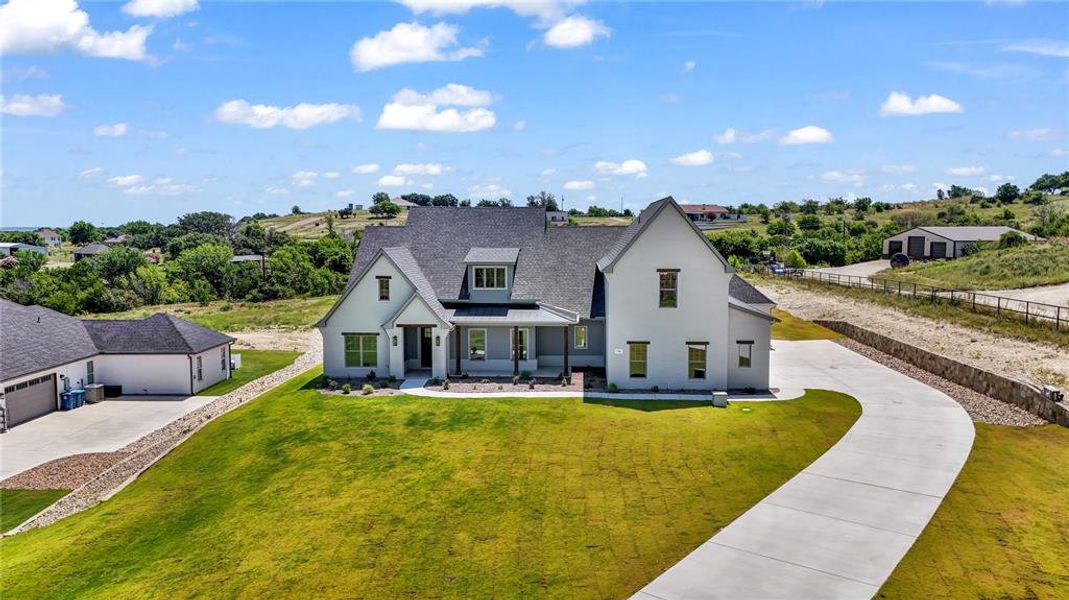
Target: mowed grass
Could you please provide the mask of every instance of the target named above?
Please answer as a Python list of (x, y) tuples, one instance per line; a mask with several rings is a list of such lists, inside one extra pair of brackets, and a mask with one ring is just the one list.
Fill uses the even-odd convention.
[(773, 309), (772, 314), (781, 320), (772, 325), (772, 339), (796, 341), (801, 340), (820, 340), (839, 339), (844, 337), (842, 334), (807, 320), (796, 317), (787, 312), (780, 309)]
[(321, 297), (298, 298), (265, 302), (235, 302), (219, 301), (203, 304), (192, 303), (150, 306), (118, 313), (87, 314), (81, 317), (89, 319), (140, 319), (159, 312), (170, 313), (218, 331), (237, 331), (254, 329), (277, 328), (297, 330), (311, 328), (333, 305), (339, 296), (323, 296)]
[(898, 269), (881, 271), (877, 277), (946, 288), (980, 290), (1014, 289), (1063, 283), (1069, 280), (1069, 243), (1052, 242), (1043, 244), (1030, 244), (1025, 246), (1000, 250), (988, 250), (957, 259), (914, 264)]
[(35, 490), (13, 489), (0, 489), (0, 532), (5, 532), (18, 525), (50, 505), (61, 497), (67, 494), (69, 490)]
[(240, 350), (233, 353), (242, 355), (242, 368), (232, 371), (230, 379), (222, 381), (198, 393), (201, 396), (220, 396), (236, 389), (249, 382), (274, 372), (291, 364), (302, 353), (293, 351), (267, 350)]
[(4, 598), (362, 597), (367, 598), (622, 598), (634, 592), (825, 452), (859, 417), (859, 404), (842, 394), (815, 391), (796, 401), (734, 404), (725, 410), (687, 404), (615, 401), (624, 406), (555, 399), (435, 399), (400, 396), (371, 398), (321, 394), (309, 385), (318, 373), (310, 372), (210, 424), (109, 501), (53, 525), (1, 540)]
[(1069, 430), (1052, 424), (1037, 428), (1013, 428), (976, 423), (976, 440), (966, 465), (927, 528), (880, 591), (879, 598), (986, 599), (1069, 598), (1069, 527), (1066, 494), (1069, 489)]

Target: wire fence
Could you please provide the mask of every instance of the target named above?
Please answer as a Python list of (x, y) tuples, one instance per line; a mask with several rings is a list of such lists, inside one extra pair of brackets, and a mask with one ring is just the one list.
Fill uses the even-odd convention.
[(1069, 306), (1061, 306), (964, 290), (956, 290), (897, 280), (874, 277), (866, 277), (800, 269), (789, 269), (776, 276), (807, 280), (853, 288), (871, 290), (891, 295), (911, 297), (935, 303), (945, 303), (975, 312), (1022, 319), (1026, 323), (1051, 325), (1056, 331), (1069, 330)]

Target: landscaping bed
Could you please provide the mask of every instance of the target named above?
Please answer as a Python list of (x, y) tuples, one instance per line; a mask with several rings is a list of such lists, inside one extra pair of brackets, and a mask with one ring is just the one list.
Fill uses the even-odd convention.
[(577, 395), (584, 390), (584, 373), (576, 371), (569, 378), (547, 377), (486, 377), (475, 375), (465, 377), (449, 379), (447, 384), (444, 380), (430, 380), (423, 386), (427, 389), (457, 393), (494, 393), (503, 392), (521, 395), (525, 392), (576, 392)]
[(336, 380), (330, 379), (324, 376), (320, 376), (315, 380), (314, 385), (322, 393), (337, 395), (378, 396), (387, 396), (400, 394), (400, 388), (405, 380), (393, 378), (348, 378)]

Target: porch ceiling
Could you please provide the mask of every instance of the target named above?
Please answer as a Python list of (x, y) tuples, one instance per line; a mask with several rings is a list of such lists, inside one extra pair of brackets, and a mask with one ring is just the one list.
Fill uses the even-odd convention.
[(450, 313), (449, 322), (460, 325), (484, 325), (507, 326), (516, 325), (539, 326), (566, 326), (576, 322), (544, 308), (517, 308), (506, 306), (471, 306), (452, 309), (446, 309)]

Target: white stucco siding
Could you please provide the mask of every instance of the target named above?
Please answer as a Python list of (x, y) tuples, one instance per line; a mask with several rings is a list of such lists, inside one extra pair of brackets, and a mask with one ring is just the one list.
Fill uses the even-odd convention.
[[(757, 390), (767, 390), (769, 382), (769, 357), (771, 342), (771, 329), (769, 320), (735, 309), (729, 309), (728, 370), (728, 389), (753, 388)], [(749, 367), (740, 366), (739, 355), (739, 342), (752, 342), (750, 355), (751, 359)]]
[[(191, 381), (190, 356), (185, 354), (107, 354), (98, 356), (95, 361), (96, 382), (108, 385), (121, 385), (123, 395), (188, 395), (196, 391)], [(206, 369), (211, 366), (205, 363), (202, 367)]]
[[(727, 386), (728, 287), (731, 275), (682, 215), (668, 207), (658, 213), (606, 276), (606, 369), (608, 380), (622, 388), (722, 389)], [(687, 341), (707, 342), (707, 378), (702, 380), (688, 379)], [(678, 302), (676, 308), (659, 308), (659, 269), (678, 269)], [(630, 378), (628, 341), (647, 341), (648, 345), (647, 378)]]
[[(71, 389), (81, 389), (87, 382), (87, 363), (93, 360), (96, 373), (96, 383), (102, 383), (99, 376), (99, 355), (76, 361), (59, 366), (31, 373), (0, 382), (0, 391), (8, 386), (15, 385), (22, 382), (51, 374), (55, 374), (57, 391), (64, 391), (63, 377), (66, 377)], [(58, 394), (56, 398), (58, 408)]]
[[(320, 326), (324, 347), (324, 371), (330, 378), (365, 377), (372, 368), (347, 368), (345, 364), (344, 333), (378, 334), (376, 374), (385, 374), (389, 372), (391, 351), (388, 336), (381, 326), (389, 319), (407, 302), (414, 292), (413, 288), (385, 255), (380, 255), (350, 293), (346, 296), (324, 325)], [(377, 277), (390, 277), (390, 299), (385, 301), (379, 300)]]
[[(225, 344), (193, 356), (193, 393), (197, 393), (229, 378), (230, 374), (230, 346)], [(201, 358), (201, 378), (197, 379), (197, 357)]]

